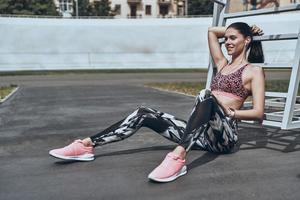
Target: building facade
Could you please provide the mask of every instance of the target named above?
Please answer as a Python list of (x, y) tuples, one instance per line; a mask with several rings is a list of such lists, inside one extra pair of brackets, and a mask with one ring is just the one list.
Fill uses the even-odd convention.
[(111, 6), (113, 13), (115, 17), (126, 18), (143, 18), (164, 17), (173, 17), (182, 16), (186, 15), (186, 6), (187, 0), (111, 0)]
[[(143, 18), (164, 17), (172, 17), (183, 16), (187, 14), (186, 10), (187, 0), (110, 0), (110, 4), (112, 13), (116, 18)], [(74, 6), (73, 0), (53, 0), (60, 14), (65, 17), (70, 17), (76, 15), (76, 3)], [(95, 1), (102, 1), (100, 0), (89, 0), (91, 4)], [(79, 1), (81, 0), (76, 0)]]
[[(116, 18), (140, 18), (173, 17), (181, 17), (187, 15), (187, 4), (188, 0), (109, 0), (111, 8), (112, 15)], [(56, 6), (61, 15), (65, 17), (69, 17), (76, 16), (76, 5), (74, 5), (73, 0), (53, 0)], [(230, 3), (229, 12), (239, 12), (239, 11), (256, 9), (251, 2), (257, 2), (259, 1), (241, 0), (226, 0)], [(288, 5), (287, 4), (300, 2), (300, 0), (276, 0), (280, 6)], [(268, 4), (264, 7), (275, 7), (274, 1), (270, 0)], [(90, 4), (96, 1), (102, 1), (100, 0), (89, 0)], [(75, 0), (76, 2), (81, 0)]]
[[(229, 12), (239, 12), (243, 11), (260, 9), (261, 7), (261, 2), (263, 1), (255, 0), (230, 0)], [(264, 6), (263, 4), (263, 8), (266, 8), (275, 7), (277, 3), (280, 6), (287, 6), (288, 4), (295, 3), (299, 3), (300, 1), (300, 0), (277, 0), (275, 4), (275, 0), (266, 0)]]
[(53, 0), (56, 7), (59, 13), (64, 17), (72, 17), (73, 14), (75, 17), (75, 5), (73, 5), (73, 0)]

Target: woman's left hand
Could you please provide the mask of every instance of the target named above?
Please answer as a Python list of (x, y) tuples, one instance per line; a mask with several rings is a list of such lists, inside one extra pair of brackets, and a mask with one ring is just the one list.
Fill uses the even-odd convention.
[(227, 115), (231, 118), (235, 118), (235, 110), (232, 108), (228, 108), (227, 113)]
[(262, 29), (259, 27), (255, 25), (252, 25), (251, 28), (252, 34), (255, 36), (260, 36), (264, 34)]

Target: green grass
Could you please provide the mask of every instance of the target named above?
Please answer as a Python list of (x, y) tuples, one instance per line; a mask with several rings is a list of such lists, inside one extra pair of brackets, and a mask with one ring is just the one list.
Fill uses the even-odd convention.
[[(207, 68), (202, 68), (198, 67), (200, 68), (188, 69), (183, 68), (167, 69), (89, 69), (67, 70), (39, 70), (41, 71), (36, 70), (18, 71), (0, 71), (0, 76), (16, 76), (37, 75), (58, 75), (79, 74), (91, 74), (112, 73), (207, 73)], [(265, 69), (265, 71), (289, 71), (291, 70), (285, 69), (281, 69), (277, 68), (275, 69)]]
[(205, 88), (205, 82), (171, 82), (167, 83), (147, 83), (146, 86), (154, 88), (159, 89), (165, 90), (178, 92), (190, 95), (196, 95), (201, 89)]
[(4, 98), (12, 92), (17, 86), (15, 85), (11, 85), (9, 86), (4, 86), (0, 87), (0, 100), (4, 99)]
[[(267, 91), (280, 92), (286, 92), (288, 91), (289, 81), (290, 80), (268, 80), (270, 81), (266, 81), (266, 89)], [(298, 94), (299, 92), (299, 87), (298, 89)]]
[[(168, 90), (169, 91), (174, 91), (187, 94), (190, 95), (197, 95), (197, 94), (200, 90), (205, 88), (205, 82), (171, 82), (167, 83), (147, 83), (146, 86), (158, 89)], [(287, 80), (269, 80), (271, 81), (266, 81), (266, 91), (279, 92), (287, 92), (288, 88), (289, 81)], [(300, 90), (299, 92), (300, 86), (298, 89), (298, 95), (300, 95)]]

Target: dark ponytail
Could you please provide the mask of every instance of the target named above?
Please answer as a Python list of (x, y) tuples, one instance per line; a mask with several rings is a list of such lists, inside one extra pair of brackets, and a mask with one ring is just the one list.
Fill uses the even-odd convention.
[(247, 62), (254, 63), (264, 63), (264, 55), (261, 41), (253, 41), (249, 44), (252, 46), (249, 46), (250, 50), (247, 60), (249, 61)]
[(240, 22), (238, 22), (230, 24), (227, 29), (229, 28), (233, 28), (239, 31), (244, 37), (248, 37), (248, 35), (251, 39), (251, 41), (247, 48), (247, 50), (251, 49), (250, 50), (247, 60), (251, 63), (263, 63), (264, 61), (264, 55), (262, 46), (261, 41), (253, 41), (253, 35), (251, 29), (251, 27), (246, 23)]

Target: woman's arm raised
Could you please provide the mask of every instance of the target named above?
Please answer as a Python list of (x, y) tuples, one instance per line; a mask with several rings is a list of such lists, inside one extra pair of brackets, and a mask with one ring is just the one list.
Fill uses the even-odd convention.
[(227, 60), (224, 55), (221, 49), (221, 47), (219, 43), (218, 38), (220, 38), (224, 37), (226, 29), (226, 27), (210, 27), (208, 30), (208, 41), (210, 53), (214, 62), (217, 67), (218, 72), (222, 67), (226, 65), (228, 61)]

